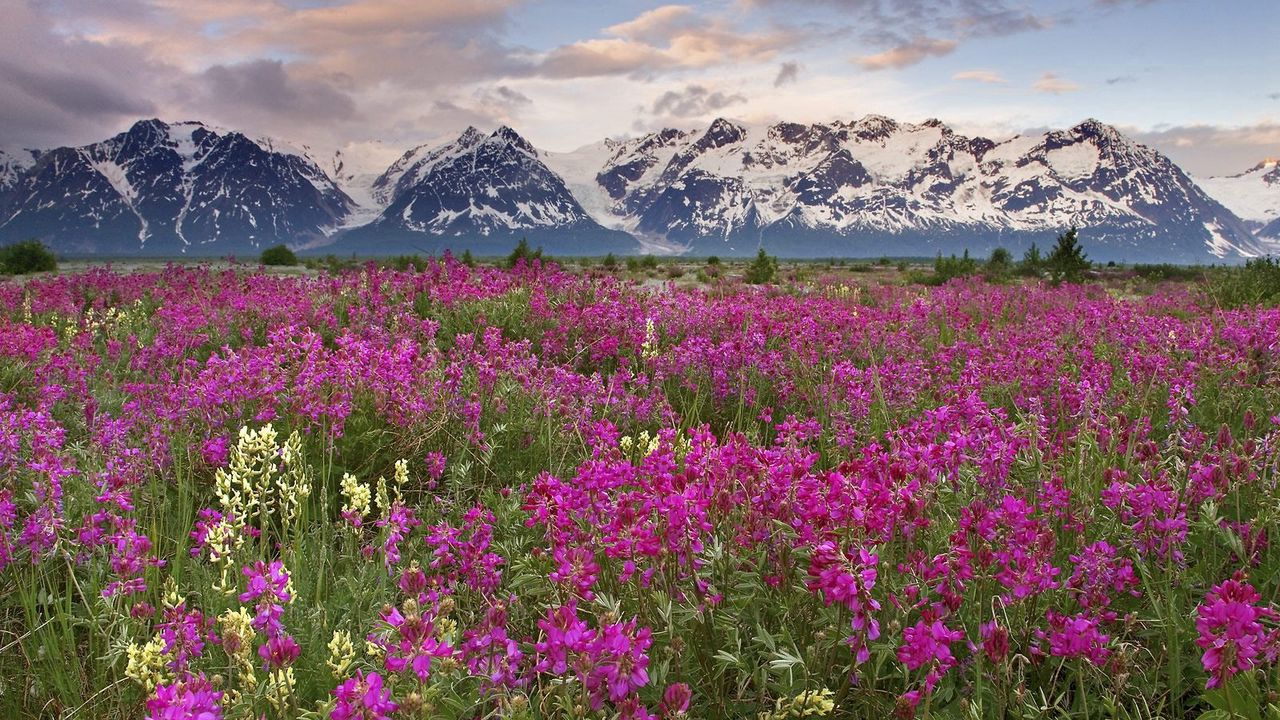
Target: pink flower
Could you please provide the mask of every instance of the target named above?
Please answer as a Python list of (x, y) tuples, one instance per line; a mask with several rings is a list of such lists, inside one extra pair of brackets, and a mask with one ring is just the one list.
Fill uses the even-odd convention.
[(903, 632), (903, 645), (897, 650), (897, 656), (911, 671), (926, 666), (930, 668), (925, 681), (926, 689), (931, 692), (946, 671), (956, 663), (950, 648), (951, 643), (962, 639), (964, 635), (963, 631), (949, 629), (941, 620), (935, 620), (931, 623), (921, 620), (911, 627), (905, 628)]
[(659, 706), (659, 715), (665, 720), (682, 715), (687, 711), (692, 695), (690, 687), (685, 683), (675, 683), (667, 687), (663, 694), (662, 700)]
[(202, 673), (174, 683), (158, 685), (155, 690), (155, 695), (146, 701), (147, 720), (222, 720), (220, 703), (222, 692), (213, 690)]
[(999, 625), (995, 620), (987, 623), (983, 623), (980, 627), (982, 641), (981, 648), (989, 660), (994, 663), (998, 663), (1006, 657), (1009, 651), (1009, 635), (1007, 630)]
[(163, 616), (163, 621), (159, 624), (160, 636), (164, 643), (163, 652), (172, 659), (167, 665), (176, 672), (185, 672), (189, 661), (201, 656), (205, 643), (205, 639), (212, 627), (212, 619), (206, 617), (198, 610), (187, 610), (184, 602), (173, 608), (165, 609)]
[(637, 628), (635, 619), (627, 622), (608, 625), (599, 632), (589, 651), (595, 662), (593, 673), (588, 676), (586, 684), (593, 695), (593, 706), (597, 702), (602, 683), (607, 692), (608, 698), (614, 702), (620, 702), (648, 683), (648, 669), (649, 659), (645, 652), (651, 644), (651, 630), (647, 627)]
[(1217, 687), (1235, 674), (1255, 667), (1258, 655), (1268, 648), (1268, 636), (1259, 621), (1264, 618), (1273, 618), (1277, 615), (1273, 610), (1257, 606), (1260, 596), (1251, 584), (1244, 582), (1243, 575), (1237, 574), (1233, 578), (1213, 587), (1197, 610), (1196, 628), (1200, 634), (1196, 642), (1203, 649), (1202, 662), (1210, 677), (1206, 684), (1207, 688)]
[(552, 582), (568, 584), (580, 596), (585, 600), (592, 600), (595, 596), (591, 588), (595, 583), (600, 569), (591, 550), (583, 547), (567, 547), (557, 544), (553, 551), (553, 558), (559, 566), (548, 576)]
[(385, 667), (390, 672), (401, 672), (410, 669), (422, 682), (428, 680), (432, 659), (439, 657), (452, 657), (455, 651), (450, 645), (437, 639), (434, 622), (418, 613), (406, 616), (393, 607), (383, 612), (383, 620), (395, 631), (386, 637), (377, 638), (386, 652)]
[(897, 654), (899, 660), (913, 670), (935, 661), (947, 667), (951, 666), (955, 662), (950, 649), (950, 643), (963, 639), (963, 631), (948, 629), (941, 620), (934, 620), (931, 624), (922, 620), (903, 630), (903, 645), (899, 647)]
[(595, 634), (577, 614), (576, 601), (547, 612), (546, 617), (538, 622), (538, 626), (544, 634), (545, 639), (534, 644), (539, 657), (535, 667), (537, 672), (549, 672), (559, 675), (567, 672), (570, 655), (584, 653)]
[(292, 601), (292, 595), (288, 590), (289, 576), (280, 561), (273, 561), (269, 566), (260, 560), (253, 565), (242, 568), (242, 574), (247, 578), (246, 591), (238, 597), (241, 602), (255, 604), (257, 611), (252, 623), (254, 627), (265, 632), (271, 637), (280, 633), (283, 627), (280, 621), (284, 609), (283, 604)]
[(337, 701), (330, 715), (331, 720), (387, 720), (398, 708), (398, 704), (390, 700), (390, 690), (383, 689), (383, 679), (376, 671), (366, 675), (358, 669), (355, 675), (337, 687), (334, 691)]
[(386, 518), (376, 521), (375, 526), (387, 529), (382, 543), (383, 561), (389, 575), (391, 575), (393, 566), (401, 561), (399, 543), (422, 522), (415, 517), (413, 510), (398, 502), (394, 502)]
[(1065, 616), (1051, 610), (1047, 614), (1050, 629), (1047, 634), (1051, 655), (1067, 658), (1083, 657), (1100, 666), (1110, 655), (1110, 651), (1106, 646), (1110, 640), (1109, 636), (1100, 632), (1100, 619), (1082, 613), (1072, 616)]
[(269, 639), (266, 643), (259, 647), (258, 653), (266, 662), (264, 669), (279, 669), (290, 665), (299, 657), (300, 649), (293, 637), (289, 635), (277, 635)]

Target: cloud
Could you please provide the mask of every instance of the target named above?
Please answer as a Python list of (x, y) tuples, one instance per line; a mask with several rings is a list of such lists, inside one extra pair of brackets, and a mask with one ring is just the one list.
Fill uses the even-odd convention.
[(492, 88), (481, 89), (476, 92), (477, 99), (485, 103), (515, 107), (532, 103), (530, 98), (524, 94), (505, 85), (500, 85)]
[(168, 68), (131, 47), (107, 47), (58, 31), (38, 4), (21, 2), (7, 3), (0, 29), (0, 126), (6, 141), (33, 147), (102, 139), (104, 127), (117, 132), (120, 126), (156, 111), (156, 98), (166, 92), (155, 76)]
[(614, 38), (588, 40), (559, 47), (550, 52), (537, 69), (537, 74), (555, 78), (570, 78), (633, 73), (666, 69), (677, 65), (677, 61), (659, 49), (643, 43)]
[(505, 85), (479, 88), (473, 92), (474, 106), (474, 112), (492, 119), (487, 124), (494, 124), (498, 123), (510, 125), (517, 123), (521, 111), (533, 104), (533, 100), (523, 93)]
[(855, 59), (857, 64), (868, 70), (898, 69), (916, 64), (931, 56), (943, 56), (952, 52), (957, 46), (957, 42), (953, 40), (918, 37), (907, 43), (877, 54), (862, 56)]
[(516, 75), (529, 65), (528, 51), (500, 41), (514, 0), (327, 0), (324, 4), (249, 0), (186, 3), (179, 0), (61, 0), (55, 3), (8, 0), (0, 33), (0, 118), (6, 141), (39, 146), (97, 141), (145, 115), (173, 119), (202, 119), (257, 134), (272, 134), (302, 142), (335, 146), (377, 138), (415, 138), (442, 130), (428, 124), (453, 115), (438, 113), (432, 104), (439, 100), (470, 107), (488, 117), (508, 116), (519, 101), (509, 96), (469, 97), (475, 86)]
[(746, 97), (737, 93), (730, 94), (719, 91), (712, 91), (702, 85), (690, 85), (679, 91), (666, 91), (657, 98), (650, 109), (651, 115), (679, 118), (689, 118), (709, 115), (732, 105), (746, 102)]
[(1055, 73), (1045, 71), (1031, 86), (1038, 92), (1049, 94), (1060, 94), (1077, 91), (1080, 87), (1077, 83), (1067, 80), (1059, 76)]
[(703, 68), (728, 64), (769, 60), (777, 51), (797, 44), (805, 34), (794, 28), (775, 26), (765, 31), (753, 32), (742, 30), (724, 18), (699, 13), (689, 6), (668, 5), (644, 12), (635, 18), (603, 29), (603, 38), (593, 38), (560, 46), (550, 51), (534, 69), (534, 74), (559, 78), (588, 77), (623, 74), (642, 75), (669, 70)]
[(1124, 75), (1107, 78), (1104, 82), (1108, 85), (1126, 84), (1129, 83), (1136, 82), (1136, 78), (1132, 75)]
[(357, 108), (352, 98), (321, 80), (291, 77), (281, 60), (254, 60), (232, 65), (215, 65), (201, 74), (207, 96), (204, 102), (205, 106), (239, 110), (237, 116), (282, 119), (301, 124), (316, 123), (325, 124), (354, 117)]
[(1274, 92), (1267, 95), (1268, 99), (1275, 100), (1280, 100), (1280, 92)]
[(1004, 77), (995, 71), (985, 70), (967, 70), (958, 72), (953, 75), (953, 80), (958, 80), (971, 81), (992, 84), (1001, 84), (1007, 82)]
[(609, 26), (605, 30), (604, 34), (650, 44), (659, 44), (667, 42), (676, 35), (696, 30), (701, 23), (692, 7), (683, 5), (666, 5), (645, 12), (631, 20)]
[(853, 33), (871, 46), (891, 49), (908, 45), (919, 37), (954, 37), (958, 43), (973, 38), (1003, 36), (1044, 29), (1055, 24), (1054, 18), (1027, 12), (1024, 3), (1010, 0), (951, 0), (944, 2), (932, 0), (782, 0), (741, 0), (746, 6), (769, 8), (794, 15), (798, 6), (835, 11), (838, 21), (847, 23), (846, 34)]
[(120, 92), (118, 87), (112, 87), (97, 79), (80, 74), (57, 69), (28, 70), (6, 61), (0, 61), (0, 83), (6, 83), (29, 96), (37, 97), (62, 112), (78, 115), (90, 115), (117, 116), (151, 112), (153, 106), (149, 101)]
[(1239, 126), (1189, 125), (1159, 127), (1149, 130), (1120, 128), (1125, 134), (1166, 154), (1187, 171), (1198, 176), (1227, 175), (1241, 172), (1252, 167), (1265, 158), (1280, 155), (1280, 122), (1263, 122), (1253, 125)]
[(781, 64), (777, 74), (773, 82), (773, 86), (777, 88), (789, 83), (797, 82), (800, 68), (801, 66), (796, 62), (792, 61), (788, 61)]

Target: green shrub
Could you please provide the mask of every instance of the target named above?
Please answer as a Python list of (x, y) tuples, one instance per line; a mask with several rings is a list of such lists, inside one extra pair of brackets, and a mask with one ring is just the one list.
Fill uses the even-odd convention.
[(747, 283), (754, 284), (766, 284), (772, 282), (776, 276), (778, 264), (777, 259), (768, 255), (763, 248), (760, 248), (755, 259), (748, 267), (744, 276)]
[(298, 259), (294, 252), (285, 245), (281, 244), (264, 250), (261, 254), (260, 259), (260, 263), (265, 266), (294, 266), (298, 265)]
[(1078, 283), (1083, 279), (1084, 273), (1091, 265), (1077, 239), (1077, 229), (1073, 227), (1058, 237), (1054, 248), (1046, 260), (1045, 266), (1053, 283), (1068, 282)]
[(518, 244), (508, 256), (506, 262), (508, 267), (513, 268), (517, 266), (522, 260), (526, 263), (542, 259), (543, 255), (543, 251), (540, 246), (535, 250), (531, 249), (526, 238), (522, 237)]
[(1267, 257), (1248, 261), (1243, 267), (1225, 268), (1215, 271), (1211, 277), (1208, 286), (1209, 294), (1219, 306), (1226, 308), (1239, 308), (1260, 305), (1269, 307), (1280, 306), (1280, 258)]
[(1038, 246), (1033, 242), (1025, 253), (1017, 269), (1018, 274), (1029, 277), (1040, 277), (1044, 270), (1044, 260)]
[(1196, 280), (1204, 276), (1204, 268), (1181, 266), (1165, 263), (1160, 264), (1137, 264), (1132, 267), (1132, 271), (1136, 276), (1147, 280), (1158, 281), (1172, 280), (1187, 281)]
[(42, 242), (33, 239), (16, 243), (0, 249), (0, 273), (18, 275), (40, 272), (56, 271), (57, 267), (56, 257)]
[(998, 247), (993, 250), (986, 262), (983, 273), (985, 278), (990, 282), (1002, 282), (1008, 279), (1013, 270), (1013, 261), (1011, 253), (1003, 247)]
[(971, 276), (978, 271), (978, 261), (970, 257), (967, 248), (959, 259), (953, 254), (949, 257), (944, 257), (939, 253), (935, 260), (934, 269), (934, 280), (931, 284), (941, 285), (952, 279)]
[(601, 263), (602, 267), (611, 270), (615, 269), (618, 265), (618, 261), (616, 257), (613, 253), (608, 253), (603, 259)]
[(384, 267), (402, 272), (411, 271), (419, 271), (427, 267), (427, 263), (425, 259), (417, 255), (399, 255), (386, 260), (380, 264)]
[(721, 259), (715, 255), (711, 255), (706, 259), (706, 264), (710, 266), (716, 266), (721, 264)]

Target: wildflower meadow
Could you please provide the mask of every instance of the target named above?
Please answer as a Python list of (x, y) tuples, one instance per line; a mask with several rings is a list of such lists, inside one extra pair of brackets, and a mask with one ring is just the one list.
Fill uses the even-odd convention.
[(0, 716), (64, 718), (365, 718), (1150, 718), (1280, 718), (1280, 558), (1271, 543), (1280, 521), (1280, 309), (1221, 307), (1198, 284), (1169, 284), (1141, 297), (1096, 285), (988, 284), (974, 277), (935, 287), (815, 279), (766, 285), (653, 286), (530, 260), (512, 269), (470, 266), (446, 257), (406, 271), (375, 267), (309, 275), (189, 266), (119, 274), (106, 268), (0, 283)]

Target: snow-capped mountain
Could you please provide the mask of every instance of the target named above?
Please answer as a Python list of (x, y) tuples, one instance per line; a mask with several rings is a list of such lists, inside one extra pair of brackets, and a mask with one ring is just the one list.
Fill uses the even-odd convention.
[(58, 148), (40, 154), (0, 199), (0, 243), (38, 236), (60, 252), (74, 254), (151, 255), (255, 253), (259, 248), (281, 243), (300, 245), (325, 239), (353, 209), (353, 202), (300, 148), (268, 139), (253, 140), (240, 133), (216, 129), (197, 122), (170, 123), (145, 119), (113, 138), (87, 146)]
[[(719, 118), (702, 132), (666, 130), (623, 142), (608, 141), (560, 156), (548, 156), (549, 165), (563, 174), (601, 224), (627, 229), (640, 237), (676, 243), (697, 253), (750, 254), (760, 244), (781, 255), (932, 254), (936, 252), (984, 251), (998, 245), (1015, 248), (1052, 237), (1075, 224), (1095, 259), (1177, 259), (1192, 261), (1260, 253), (1259, 245), (1239, 219), (1208, 196), (1169, 159), (1093, 119), (1066, 130), (1000, 141), (961, 136), (936, 119), (912, 125), (872, 114), (854, 122), (745, 126)], [(591, 158), (605, 158), (596, 170)]]
[(1254, 228), (1258, 236), (1274, 242), (1280, 242), (1280, 159), (1268, 158), (1247, 171), (1232, 176), (1203, 178), (1199, 180), (1200, 185), (1212, 196)]
[(372, 183), (372, 198), (382, 209), (375, 221), (340, 239), (338, 249), (395, 251), (394, 246), (436, 252), (448, 247), (467, 248), (486, 253), (506, 253), (518, 236), (537, 242), (551, 253), (586, 254), (634, 251), (635, 241), (624, 233), (603, 228), (590, 217), (559, 176), (543, 163), (537, 150), (511, 128), (504, 126), (487, 135), (470, 126), (455, 140), (436, 147), (421, 146), (408, 151)]
[(0, 147), (0, 197), (14, 186), (23, 172), (33, 166), (40, 151), (20, 148), (10, 148)]
[(508, 126), (487, 134), (471, 127), (449, 142), (415, 147), (376, 172), (371, 157), (388, 155), (383, 144), (368, 143), (329, 153), (189, 122), (142, 121), (112, 139), (83, 147), (0, 153), (0, 242), (39, 236), (61, 253), (242, 255), (282, 241), (300, 249), (366, 255), (470, 250), (484, 254), (504, 254), (523, 236), (554, 254), (580, 255), (637, 252), (749, 255), (759, 247), (785, 257), (982, 254), (999, 245), (1018, 252), (1034, 241), (1044, 246), (1069, 226), (1076, 226), (1093, 260), (1209, 262), (1261, 255), (1276, 247), (1265, 233), (1280, 236), (1280, 220), (1256, 199), (1278, 185), (1275, 163), (1208, 187), (1254, 188), (1210, 197), (1168, 158), (1093, 119), (1067, 129), (997, 141), (961, 135), (936, 119), (914, 124), (871, 114), (852, 122), (750, 126), (719, 118), (701, 130), (666, 129), (635, 138), (597, 142), (570, 153), (541, 152)]

